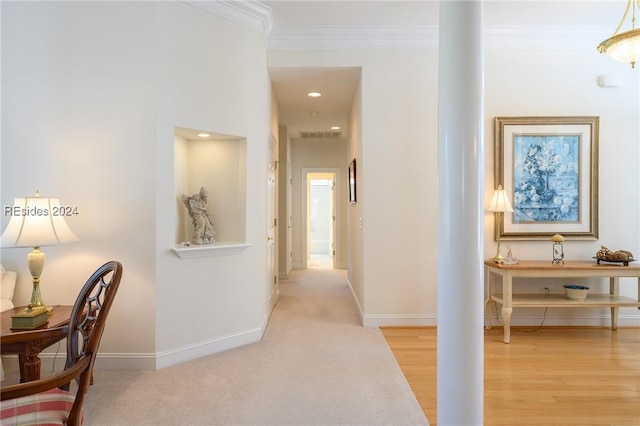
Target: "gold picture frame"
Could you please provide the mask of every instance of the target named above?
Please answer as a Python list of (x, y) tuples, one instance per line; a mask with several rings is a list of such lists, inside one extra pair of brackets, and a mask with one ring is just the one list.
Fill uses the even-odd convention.
[(533, 117), (496, 117), (494, 121), (495, 153), (495, 186), (502, 185), (512, 203), (514, 212), (504, 214), (504, 220), (496, 220), (495, 238), (502, 240), (546, 240), (555, 234), (561, 234), (568, 240), (598, 240), (598, 162), (599, 116)]

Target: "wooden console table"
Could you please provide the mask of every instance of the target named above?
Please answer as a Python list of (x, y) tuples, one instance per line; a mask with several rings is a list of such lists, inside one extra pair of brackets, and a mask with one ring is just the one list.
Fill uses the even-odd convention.
[(72, 306), (59, 306), (54, 306), (53, 314), (49, 316), (47, 323), (33, 330), (11, 330), (11, 316), (23, 309), (24, 305), (1, 313), (1, 355), (18, 354), (20, 367), (20, 381), (25, 382), (40, 379), (41, 362), (39, 355), (41, 351), (67, 337), (67, 335)]
[[(503, 341), (508, 344), (510, 340), (510, 327), (511, 315), (514, 307), (611, 307), (611, 326), (613, 330), (617, 329), (618, 311), (620, 307), (640, 307), (640, 266), (633, 264), (628, 265), (604, 263), (598, 265), (595, 260), (589, 261), (568, 261), (563, 264), (555, 265), (550, 261), (521, 261), (514, 265), (498, 264), (491, 260), (485, 260), (485, 307), (488, 323), (485, 329), (490, 329), (493, 324), (488, 304), (492, 301), (502, 305), (502, 316), (504, 331)], [(610, 290), (608, 294), (594, 294), (589, 292), (586, 299), (581, 301), (569, 299), (563, 294), (513, 294), (513, 278), (595, 278), (602, 277), (609, 278)], [(619, 295), (619, 281), (620, 277), (636, 277), (638, 281), (638, 300)], [(495, 286), (492, 277), (500, 278), (501, 285)]]

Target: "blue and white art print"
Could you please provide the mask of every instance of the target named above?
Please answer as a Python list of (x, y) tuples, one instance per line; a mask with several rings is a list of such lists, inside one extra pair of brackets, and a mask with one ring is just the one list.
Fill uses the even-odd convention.
[(503, 213), (501, 221), (496, 220), (496, 235), (505, 240), (536, 240), (547, 239), (556, 234), (561, 234), (567, 239), (597, 239), (598, 227), (597, 216), (598, 204), (598, 141), (599, 117), (496, 117), (495, 122), (495, 186), (502, 185), (513, 207), (513, 213)]
[(513, 139), (514, 149), (514, 179), (513, 192), (514, 222), (578, 222), (580, 217), (580, 193), (579, 189), (580, 159), (580, 135), (514, 135)]

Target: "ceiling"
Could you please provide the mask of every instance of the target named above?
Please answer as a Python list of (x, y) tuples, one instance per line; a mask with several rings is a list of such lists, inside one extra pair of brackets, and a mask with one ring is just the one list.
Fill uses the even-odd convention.
[[(360, 68), (270, 68), (270, 74), (273, 88), (278, 102), (280, 123), (287, 125), (291, 139), (332, 139), (345, 137), (348, 117), (354, 95), (360, 82)], [(323, 95), (319, 97), (308, 97), (308, 92), (318, 92)], [(330, 129), (336, 126), (340, 128), (336, 130)]]
[[(340, 49), (340, 44), (372, 42), (384, 43), (392, 39), (415, 43), (417, 39), (430, 39), (437, 47), (437, 31), (440, 2), (434, 0), (392, 1), (371, 0), (345, 1), (332, 0), (272, 1), (260, 1), (272, 10), (273, 26), (267, 41), (270, 50), (299, 50)], [(484, 0), (485, 37), (488, 32), (499, 38), (520, 31), (547, 37), (549, 43), (571, 39), (595, 51), (597, 42), (611, 35), (622, 17), (626, 0), (518, 0), (510, 1)], [(332, 126), (340, 126), (343, 138), (348, 134), (348, 116), (352, 101), (360, 82), (360, 68), (327, 68), (269, 68), (275, 95), (278, 101), (280, 123), (287, 126), (291, 138), (299, 139), (302, 132), (321, 132), (312, 136), (334, 137), (329, 133)], [(310, 99), (307, 95), (311, 90), (322, 93), (321, 97)]]

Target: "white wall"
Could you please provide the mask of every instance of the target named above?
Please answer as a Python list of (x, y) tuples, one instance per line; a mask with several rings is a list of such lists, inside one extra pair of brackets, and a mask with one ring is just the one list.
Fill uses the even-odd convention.
[(349, 136), (348, 154), (347, 161), (356, 160), (356, 202), (347, 205), (347, 265), (349, 285), (353, 293), (353, 297), (356, 302), (362, 322), (364, 322), (364, 308), (365, 292), (363, 274), (363, 230), (360, 226), (360, 219), (362, 215), (362, 206), (366, 203), (366, 198), (360, 190), (366, 182), (366, 176), (358, 166), (362, 159), (362, 85), (359, 84), (354, 96), (348, 120)]
[[(156, 37), (155, 5), (142, 3), (46, 2), (2, 2), (2, 205), (11, 204), (14, 197), (32, 194), (36, 188), (44, 195), (57, 195), (62, 203), (77, 206), (79, 214), (67, 221), (81, 241), (71, 245), (43, 248), (48, 258), (41, 284), (44, 301), (49, 304), (72, 304), (80, 288), (95, 269), (108, 260), (115, 259), (124, 263), (124, 279), (102, 341), (101, 350), (106, 353), (154, 354), (155, 350), (156, 275), (155, 270), (155, 163), (157, 67), (155, 47)], [(9, 269), (15, 269), (19, 276), (15, 298), (16, 305), (27, 304), (30, 295), (31, 282), (26, 262), (27, 249), (2, 249), (2, 263)], [(2, 216), (3, 229), (10, 218)]]
[[(156, 201), (156, 285), (157, 289), (156, 330), (158, 365), (163, 366), (259, 339), (266, 324), (265, 286), (266, 184), (270, 130), (270, 94), (263, 35), (192, 7), (173, 3), (158, 3), (158, 90)], [(195, 129), (205, 129), (224, 134), (246, 138), (247, 161), (246, 174), (246, 241), (253, 245), (239, 254), (196, 259), (180, 259), (171, 252), (176, 215), (177, 192), (173, 186), (173, 126)]]
[[(614, 250), (625, 249), (640, 254), (640, 194), (638, 160), (640, 152), (640, 103), (638, 70), (594, 52), (540, 51), (523, 52), (489, 50), (486, 56), (487, 73), (485, 78), (486, 106), (486, 189), (487, 203), (494, 187), (494, 152), (493, 117), (498, 116), (600, 116), (599, 149), (599, 239), (595, 241), (565, 241), (564, 246), (566, 260), (591, 259), (602, 244)], [(555, 308), (547, 313), (547, 324), (560, 323), (602, 325), (609, 325), (609, 308), (572, 310)], [(503, 253), (509, 245), (515, 257), (525, 259), (552, 260), (552, 243), (548, 241), (502, 241)], [(485, 218), (485, 255), (490, 258), (495, 252), (493, 214), (488, 212)], [(543, 309), (515, 309), (513, 316), (514, 323), (537, 323)], [(640, 321), (637, 308), (623, 308), (620, 312), (620, 323), (637, 325)], [(602, 88), (597, 85), (598, 75), (611, 74), (619, 77), (622, 85), (616, 88)], [(637, 298), (637, 279), (622, 279), (621, 293)], [(520, 287), (530, 292), (544, 292), (538, 279)], [(605, 280), (591, 280), (592, 290), (608, 291), (608, 281), (605, 289)], [(563, 293), (561, 280), (550, 284), (551, 292)]]
[(349, 222), (349, 279), (362, 313), (365, 325), (435, 323), (436, 299), (436, 242), (437, 219), (436, 189), (437, 159), (435, 150), (437, 143), (437, 53), (411, 50), (395, 51), (333, 51), (329, 52), (277, 51), (269, 52), (269, 66), (332, 67), (362, 67), (361, 88), (354, 102), (350, 125), (351, 130), (348, 162), (357, 158), (358, 204), (347, 206)]
[[(270, 87), (266, 66), (362, 66), (362, 88), (352, 110), (350, 142), (343, 167), (353, 158), (358, 158), (358, 204), (348, 206), (350, 281), (361, 308), (364, 324), (435, 324), (437, 263), (436, 137), (437, 133), (437, 52), (432, 50), (274, 51), (267, 56), (262, 34), (178, 2), (2, 2), (2, 142), (1, 199), (4, 206), (38, 188), (43, 195), (57, 195), (64, 204), (77, 205), (79, 214), (67, 221), (81, 241), (72, 245), (44, 248), (48, 256), (42, 283), (43, 297), (48, 304), (70, 304), (89, 274), (108, 259), (121, 259), (125, 268), (124, 280), (101, 345), (101, 360), (122, 368), (156, 368), (259, 339), (267, 317), (265, 286), (266, 184), (269, 138), (275, 128), (270, 111)], [(600, 241), (566, 243), (567, 258), (589, 258), (601, 244), (640, 252), (640, 116), (638, 71), (596, 53), (594, 49), (568, 51), (492, 49), (486, 54), (486, 197), (493, 191), (493, 117), (511, 115), (600, 115)], [(247, 139), (247, 241), (254, 244), (241, 253), (222, 257), (181, 260), (170, 251), (176, 240), (177, 204), (174, 169), (174, 126), (215, 131)], [(32, 286), (25, 263), (26, 249), (2, 249), (2, 264), (20, 273), (15, 302), (25, 304)], [(608, 312), (588, 309), (554, 313), (556, 322), (603, 323)], [(513, 242), (514, 254), (521, 258), (545, 258), (549, 250), (545, 242)], [(598, 74), (618, 73), (624, 83), (620, 89), (601, 89), (595, 84)], [(491, 215), (485, 216), (485, 253), (488, 258), (495, 252)], [(537, 323), (543, 313), (515, 311), (514, 322)], [(637, 309), (621, 311), (621, 324), (640, 324)], [(625, 279), (623, 292), (635, 297), (637, 289)], [(2, 216), (3, 229), (10, 218)]]
[[(48, 258), (42, 282), (43, 297), (48, 304), (72, 304), (80, 286), (93, 270), (109, 259), (119, 259), (124, 265), (123, 282), (103, 338), (98, 365), (119, 368), (156, 368), (259, 339), (266, 322), (265, 268), (266, 202), (265, 195), (270, 103), (264, 35), (188, 5), (176, 2), (2, 2), (2, 204), (12, 204), (13, 197), (31, 194), (37, 187), (43, 195), (57, 195), (63, 203), (78, 206), (79, 215), (67, 221), (81, 241), (73, 245), (45, 248)], [(176, 184), (186, 176), (174, 176), (174, 126), (215, 131), (247, 138), (246, 240), (253, 245), (240, 253), (221, 257), (181, 260), (171, 250), (176, 241), (178, 202)], [(25, 261), (26, 249), (2, 249), (2, 262), (7, 268), (19, 271), (16, 304), (28, 302), (31, 284)], [(2, 216), (3, 229), (9, 219)]]
[(278, 237), (276, 241), (278, 248), (278, 275), (280, 279), (287, 279), (292, 268), (292, 241), (289, 241), (289, 234), (292, 233), (292, 211), (291, 192), (289, 188), (292, 188), (291, 180), (292, 176), (291, 165), (291, 145), (290, 140), (286, 126), (279, 126), (278, 131), (278, 145), (279, 153), (278, 176)]
[[(269, 66), (327, 67), (362, 66), (361, 123), (358, 129), (362, 142), (361, 154), (358, 158), (359, 204), (349, 208), (349, 252), (357, 253), (359, 243), (362, 248), (361, 255), (349, 260), (350, 282), (362, 311), (365, 325), (423, 324), (435, 326), (436, 310), (437, 248), (436, 143), (437, 117), (437, 51), (427, 50), (362, 50), (345, 51), (269, 51)], [(595, 49), (550, 51), (540, 48), (517, 51), (502, 49), (493, 40), (487, 52), (485, 77), (486, 129), (485, 141), (486, 197), (490, 197), (493, 190), (493, 117), (498, 116), (541, 115), (596, 115), (600, 117), (600, 192), (599, 209), (600, 237), (598, 241), (568, 241), (564, 246), (568, 259), (591, 259), (601, 244), (639, 252), (640, 194), (637, 161), (640, 147), (638, 71), (596, 53)], [(581, 309), (548, 311), (546, 324), (608, 325), (607, 309)], [(549, 242), (510, 242), (515, 255), (524, 259), (546, 259), (551, 249)], [(514, 323), (539, 324), (544, 310), (516, 310), (512, 316)], [(485, 257), (490, 258), (495, 252), (492, 215), (487, 214), (485, 220)], [(599, 74), (617, 74), (624, 82), (621, 88), (603, 89), (596, 85)], [(640, 324), (640, 317), (635, 308), (621, 310), (620, 324)], [(637, 298), (637, 287), (627, 278), (623, 283), (623, 293)], [(550, 283), (554, 291), (561, 291), (561, 281)], [(602, 281), (592, 283), (595, 287), (604, 286)], [(363, 228), (358, 230), (360, 216)]]

